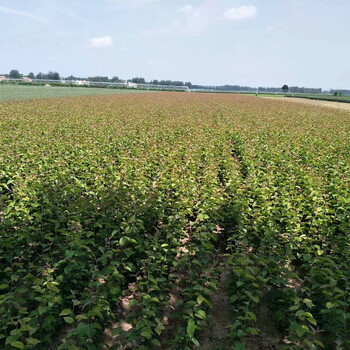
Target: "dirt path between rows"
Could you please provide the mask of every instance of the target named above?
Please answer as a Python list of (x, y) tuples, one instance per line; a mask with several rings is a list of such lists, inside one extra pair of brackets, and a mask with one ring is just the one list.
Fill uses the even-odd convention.
[(297, 103), (301, 103), (322, 107), (328, 107), (332, 108), (345, 110), (350, 111), (350, 103), (335, 102), (329, 101), (314, 100), (301, 98), (293, 98), (273, 97), (261, 97), (263, 98), (281, 101), (286, 102)]
[[(212, 308), (209, 312), (209, 324), (201, 333), (199, 339), (201, 345), (199, 350), (231, 350), (233, 345), (229, 335), (230, 332), (227, 326), (234, 323), (234, 319), (230, 305), (229, 298), (230, 298), (227, 281), (229, 275), (227, 271), (223, 271), (220, 277), (217, 290), (212, 294)], [(273, 314), (269, 307), (269, 304), (266, 298), (263, 298), (254, 311), (257, 317), (257, 321), (251, 325), (258, 328), (261, 331), (256, 335), (251, 335), (242, 339), (245, 345), (245, 350), (277, 350), (283, 343), (283, 336), (277, 328), (273, 320)]]
[(243, 339), (246, 346), (246, 350), (276, 350), (283, 345), (283, 336), (278, 329), (273, 319), (273, 312), (270, 310), (268, 301), (265, 297), (258, 305), (254, 312), (257, 318), (257, 322), (252, 325), (260, 330), (260, 333), (256, 335), (252, 335)]
[(206, 329), (202, 333), (200, 339), (201, 347), (200, 345), (200, 350), (227, 350), (231, 349), (231, 342), (229, 338), (229, 329), (226, 327), (234, 322), (230, 308), (229, 295), (227, 288), (227, 281), (228, 275), (225, 271), (220, 278), (217, 291), (213, 294), (211, 302), (213, 306), (209, 313), (210, 319), (210, 323)]

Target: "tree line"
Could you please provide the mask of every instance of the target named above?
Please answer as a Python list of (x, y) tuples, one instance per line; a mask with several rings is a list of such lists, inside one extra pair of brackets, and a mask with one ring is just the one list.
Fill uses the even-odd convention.
[[(170, 86), (168, 85), (177, 86), (186, 86), (192, 89), (223, 91), (235, 91), (260, 92), (283, 92), (298, 93), (319, 94), (325, 92), (320, 88), (312, 88), (293, 86), (288, 87), (286, 84), (282, 87), (253, 87), (237, 85), (199, 85), (188, 82), (168, 80), (158, 80), (156, 79), (148, 81), (142, 77), (136, 77), (127, 80), (121, 79), (117, 76), (110, 78), (106, 76), (79, 77), (72, 75), (63, 78), (58, 72), (50, 71), (47, 73), (40, 72), (35, 75), (32, 71), (26, 75), (28, 78), (35, 79), (58, 80), (83, 80), (95, 82), (100, 82), (121, 83), (130, 82), (138, 84), (149, 84)], [(3, 75), (12, 79), (21, 79), (24, 75), (16, 69), (12, 69), (8, 74)], [(341, 89), (343, 90), (330, 90), (330, 93), (340, 92), (345, 95), (350, 95), (350, 90)]]

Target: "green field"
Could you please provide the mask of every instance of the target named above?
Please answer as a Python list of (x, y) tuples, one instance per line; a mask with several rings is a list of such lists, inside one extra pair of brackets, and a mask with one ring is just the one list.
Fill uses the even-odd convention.
[(98, 88), (74, 87), (61, 87), (53, 86), (49, 87), (41, 86), (30, 86), (13, 84), (0, 84), (0, 101), (13, 100), (34, 99), (51, 98), (56, 97), (79, 96), (105, 95), (114, 94), (119, 94), (140, 93), (145, 92), (145, 90), (127, 89)]
[(316, 94), (294, 94), (290, 95), (286, 95), (285, 97), (291, 98), (295, 97), (296, 98), (302, 98), (314, 100), (328, 101), (339, 102), (350, 103), (350, 97), (349, 95), (339, 96), (328, 95)]
[[(260, 349), (298, 350), (349, 350), (350, 344), (350, 113), (346, 111), (234, 94), (158, 93), (10, 101), (0, 103), (0, 350), (57, 350), (194, 350), (209, 342), (209, 349), (231, 350)], [(279, 331), (273, 343), (266, 334), (266, 323)], [(225, 320), (215, 317), (225, 315)]]
[(266, 93), (259, 93), (258, 96), (261, 97), (284, 97), (284, 95), (282, 94)]

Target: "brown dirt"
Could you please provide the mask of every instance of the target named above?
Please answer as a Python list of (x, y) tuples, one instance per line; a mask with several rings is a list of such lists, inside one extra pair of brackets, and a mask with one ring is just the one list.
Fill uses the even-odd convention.
[[(229, 337), (229, 329), (225, 328), (234, 322), (233, 316), (230, 310), (229, 295), (226, 284), (228, 273), (223, 273), (220, 279), (217, 291), (212, 297), (212, 308), (209, 313), (209, 325), (204, 330), (199, 338), (201, 345), (199, 350), (227, 350), (232, 349), (232, 343)], [(254, 311), (257, 318), (257, 322), (251, 326), (257, 328), (261, 331), (258, 335), (252, 335), (241, 340), (246, 344), (246, 350), (273, 350), (278, 349), (283, 343), (283, 336), (274, 324), (273, 319), (272, 312), (269, 307), (266, 299), (263, 299)]]
[(314, 100), (301, 98), (291, 98), (271, 97), (262, 97), (264, 98), (286, 102), (297, 103), (303, 103), (309, 105), (317, 106), (322, 107), (326, 107), (345, 110), (350, 111), (350, 103), (335, 102), (329, 101)]
[(246, 350), (274, 350), (279, 348), (283, 344), (282, 340), (283, 336), (276, 327), (273, 321), (272, 313), (269, 308), (267, 300), (263, 299), (254, 311), (256, 315), (257, 319), (256, 324), (252, 327), (257, 327), (261, 332), (257, 335), (253, 335), (248, 337), (243, 340), (246, 346)]
[(202, 333), (199, 340), (201, 344), (200, 349), (203, 350), (211, 350), (215, 349), (226, 350), (230, 349), (229, 331), (226, 327), (233, 323), (232, 313), (230, 312), (229, 299), (229, 294), (227, 290), (227, 279), (228, 275), (225, 271), (221, 276), (218, 285), (218, 289), (212, 297), (212, 308), (209, 313), (209, 317), (210, 323), (206, 329)]
[[(130, 283), (126, 291), (124, 296), (120, 298), (120, 307), (118, 310), (121, 320), (120, 322), (116, 322), (111, 325), (104, 330), (104, 349), (108, 349), (115, 345), (119, 345), (120, 349), (132, 349), (135, 344), (129, 343), (124, 346), (121, 345), (126, 342), (125, 341), (127, 333), (132, 330), (133, 326), (127, 320), (130, 315), (131, 311), (131, 307), (130, 302), (134, 297), (135, 283)], [(114, 336), (113, 332), (116, 330), (119, 330), (118, 334)]]

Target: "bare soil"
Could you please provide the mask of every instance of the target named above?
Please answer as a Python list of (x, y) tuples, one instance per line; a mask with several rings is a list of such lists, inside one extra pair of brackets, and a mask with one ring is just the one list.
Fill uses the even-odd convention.
[(350, 103), (346, 103), (329, 101), (314, 100), (301, 98), (296, 98), (266, 97), (262, 97), (265, 98), (286, 102), (297, 103), (303, 103), (309, 105), (317, 106), (322, 107), (326, 107), (345, 110), (350, 111)]
[[(201, 344), (200, 350), (227, 350), (232, 349), (233, 344), (229, 337), (229, 329), (226, 327), (235, 322), (230, 308), (229, 295), (227, 288), (227, 281), (228, 275), (225, 271), (221, 277), (218, 285), (218, 289), (212, 297), (212, 308), (209, 312), (209, 325), (203, 330), (199, 340)], [(250, 336), (242, 339), (246, 346), (246, 350), (273, 350), (278, 349), (283, 343), (283, 336), (277, 328), (273, 320), (273, 316), (266, 298), (263, 298), (254, 311), (258, 320), (251, 326), (260, 330), (259, 334)]]
[(231, 342), (229, 338), (229, 331), (226, 327), (233, 323), (233, 319), (231, 309), (230, 311), (229, 294), (227, 288), (227, 280), (228, 274), (223, 271), (218, 284), (218, 289), (212, 297), (212, 308), (209, 312), (209, 317), (210, 323), (202, 333), (199, 340), (201, 344), (200, 350), (226, 350), (230, 349)]
[(273, 321), (273, 316), (266, 299), (263, 299), (256, 308), (255, 312), (257, 319), (257, 323), (253, 326), (256, 327), (260, 330), (260, 334), (250, 336), (244, 339), (246, 350), (274, 350), (279, 348), (283, 343), (283, 335), (279, 331)]

